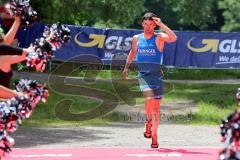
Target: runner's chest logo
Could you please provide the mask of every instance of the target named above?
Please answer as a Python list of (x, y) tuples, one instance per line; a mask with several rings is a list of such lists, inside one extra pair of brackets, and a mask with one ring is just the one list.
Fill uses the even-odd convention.
[(139, 55), (146, 56), (155, 56), (156, 54), (156, 49), (138, 49), (137, 51)]

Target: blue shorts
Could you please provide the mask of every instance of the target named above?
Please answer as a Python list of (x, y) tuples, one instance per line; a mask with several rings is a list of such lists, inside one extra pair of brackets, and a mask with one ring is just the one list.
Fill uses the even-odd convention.
[(153, 90), (155, 100), (156, 99), (161, 99), (163, 95), (163, 88), (162, 73), (158, 72), (151, 73), (145, 72), (139, 72), (138, 77), (139, 75), (139, 82), (141, 91), (142, 91), (147, 88), (149, 88)]

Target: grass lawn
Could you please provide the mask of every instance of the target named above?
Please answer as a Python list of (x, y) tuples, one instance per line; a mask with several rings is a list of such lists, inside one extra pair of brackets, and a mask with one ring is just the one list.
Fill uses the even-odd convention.
[[(235, 95), (238, 85), (196, 84), (168, 84), (166, 93), (164, 97), (164, 101), (183, 100), (190, 100), (194, 102), (199, 109), (199, 112), (192, 115), (180, 116), (171, 117), (172, 122), (186, 124), (219, 124), (220, 120), (235, 109), (236, 105), (235, 100)], [(73, 126), (84, 125), (103, 125), (110, 121), (120, 121), (123, 117), (116, 113), (111, 113), (105, 116), (86, 121), (64, 121), (56, 117), (55, 112), (55, 107), (57, 103), (63, 99), (70, 99), (74, 101), (70, 109), (71, 112), (76, 114), (82, 112), (84, 112), (95, 108), (102, 102), (95, 99), (74, 95), (64, 94), (60, 94), (50, 90), (51, 95), (48, 99), (47, 104), (40, 104), (35, 110), (32, 117), (29, 119), (24, 121), (24, 126), (60, 126), (69, 125)], [(222, 70), (218, 69), (214, 70), (206, 70), (168, 69), (168, 78), (171, 79), (219, 79), (240, 78), (240, 71), (236, 70)], [(92, 78), (99, 77), (97, 78), (109, 79), (110, 77), (117, 78), (121, 77), (121, 71), (115, 71), (103, 70), (101, 71), (92, 71), (87, 73), (88, 77)], [(108, 91), (119, 98), (116, 94), (116, 90), (110, 82), (100, 82), (98, 83), (92, 83), (85, 85), (88, 87), (104, 91)], [(75, 76), (85, 76), (86, 72), (85, 70), (77, 70), (70, 75)], [(125, 90), (120, 86), (117, 91), (124, 96)], [(144, 105), (144, 98), (137, 98), (137, 103)], [(138, 72), (132, 71), (129, 77), (136, 77)], [(128, 85), (138, 91), (140, 88)], [(122, 100), (120, 103), (124, 103)]]
[(183, 116), (172, 117), (172, 121), (177, 123), (192, 124), (219, 124), (222, 119), (230, 113), (234, 111), (236, 108), (235, 94), (238, 87), (237, 85), (227, 85), (193, 84), (174, 84), (174, 89), (165, 96), (165, 100), (193, 100), (196, 104), (199, 109), (199, 112), (194, 114), (190, 116), (189, 115)]
[[(240, 79), (240, 70), (238, 69), (173, 69), (171, 68), (166, 71), (167, 75), (166, 73), (168, 79), (174, 79), (185, 80), (183, 79), (192, 80), (202, 80), (221, 79), (219, 80), (226, 79)], [(111, 77), (111, 72), (113, 72), (114, 71), (107, 70), (104, 70), (100, 71), (91, 71), (93, 76), (94, 75), (96, 75), (96, 72), (99, 78), (107, 78)], [(81, 77), (85, 75), (85, 71), (83, 70), (79, 70), (72, 73), (73, 76), (81, 76)], [(131, 71), (130, 74), (133, 75), (137, 75), (137, 72), (135, 71)]]
[[(225, 85), (191, 84), (172, 84), (173, 88), (164, 97), (164, 101), (183, 100), (190, 100), (194, 101), (199, 109), (199, 112), (194, 114), (189, 117), (188, 115), (184, 116), (179, 116), (171, 117), (172, 122), (176, 123), (187, 124), (212, 124), (214, 125), (219, 124), (220, 120), (224, 118), (228, 114), (234, 110), (236, 106), (235, 99), (235, 93), (238, 86), (236, 85)], [(63, 95), (50, 91), (51, 95), (48, 99), (48, 103), (44, 104), (40, 104), (35, 110), (31, 118), (24, 121), (24, 126), (65, 126), (94, 125), (103, 125), (111, 121), (122, 121), (122, 116), (115, 113), (111, 113), (105, 116), (86, 121), (67, 121), (61, 120), (55, 116), (55, 107), (58, 102), (65, 98), (74, 100), (74, 102), (70, 109), (71, 112), (75, 114), (93, 109), (98, 106), (101, 102), (90, 98), (78, 96)], [(91, 87), (109, 91), (113, 93), (114, 91), (112, 88), (110, 83), (106, 84), (90, 85), (88, 86)], [(138, 104), (144, 104), (144, 99), (138, 98), (137, 101)], [(121, 100), (120, 103), (124, 103)]]
[(239, 79), (240, 77), (240, 70), (238, 69), (168, 69), (168, 79), (183, 79), (196, 80), (200, 80), (221, 79), (219, 80), (226, 79)]

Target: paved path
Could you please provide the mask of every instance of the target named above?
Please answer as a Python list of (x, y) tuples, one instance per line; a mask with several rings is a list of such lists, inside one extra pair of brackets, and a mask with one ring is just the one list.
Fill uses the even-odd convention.
[(159, 130), (159, 143), (160, 147), (157, 149), (150, 149), (151, 139), (147, 139), (143, 138), (144, 125), (141, 123), (112, 123), (105, 126), (95, 127), (81, 127), (75, 128), (71, 127), (61, 128), (21, 128), (13, 134), (16, 143), (13, 152), (5, 159), (12, 160), (80, 160), (108, 160), (112, 159), (117, 160), (191, 160), (208, 160), (217, 159), (219, 152), (223, 147), (219, 140), (220, 135), (218, 126), (199, 126), (167, 124), (161, 124)]
[[(144, 123), (112, 123), (108, 125), (96, 127), (60, 128), (20, 128), (12, 135), (15, 139), (16, 143), (14, 147), (21, 148), (57, 148), (80, 147), (116, 147), (145, 148), (149, 148), (151, 140), (143, 138), (144, 127)], [(159, 141), (160, 147), (204, 147), (208, 146), (213, 147), (217, 147), (222, 146), (219, 140), (220, 136), (219, 127), (217, 126), (201, 126), (187, 125), (165, 124), (161, 124), (159, 128)]]

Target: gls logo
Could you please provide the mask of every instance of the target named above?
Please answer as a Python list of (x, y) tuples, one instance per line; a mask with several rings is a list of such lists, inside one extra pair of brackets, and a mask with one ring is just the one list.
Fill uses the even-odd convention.
[[(90, 34), (79, 32), (81, 33), (76, 34), (75, 38), (74, 39), (75, 43), (79, 45), (79, 46), (86, 47), (91, 47), (98, 46), (98, 48), (102, 48), (105, 46), (106, 49), (109, 50), (120, 50), (127, 51), (131, 49), (131, 47), (132, 37), (129, 37), (125, 38), (121, 36), (114, 36), (106, 37), (106, 35), (96, 34)], [(83, 34), (87, 35), (90, 41), (88, 42), (81, 42), (79, 37), (82, 33)]]
[(195, 52), (199, 52), (199, 53), (211, 51), (213, 53), (217, 53), (218, 51), (222, 53), (240, 53), (240, 42), (237, 40), (230, 39), (226, 39), (221, 41), (218, 39), (203, 39), (201, 42), (201, 43), (203, 46), (204, 47), (197, 48), (192, 46), (191, 42), (196, 38), (194, 37), (188, 41), (188, 47), (191, 51)]

